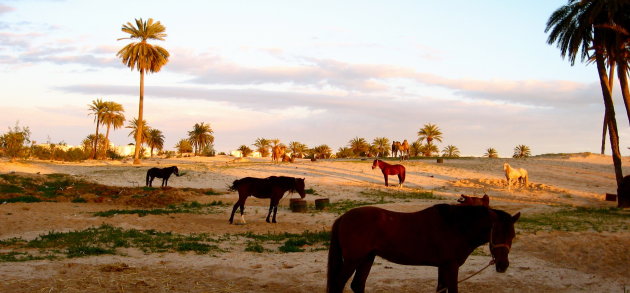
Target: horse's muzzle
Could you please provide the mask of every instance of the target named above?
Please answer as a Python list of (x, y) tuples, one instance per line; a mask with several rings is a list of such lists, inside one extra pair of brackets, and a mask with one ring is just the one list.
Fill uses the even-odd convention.
[(495, 267), (497, 272), (502, 273), (506, 272), (509, 266), (509, 261), (503, 261), (499, 262), (496, 262)]

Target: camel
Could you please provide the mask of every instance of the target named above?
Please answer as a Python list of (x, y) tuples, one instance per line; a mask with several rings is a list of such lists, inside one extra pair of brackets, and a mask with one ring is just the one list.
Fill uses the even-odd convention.
[(272, 161), (275, 162), (281, 162), (285, 153), (286, 149), (286, 146), (285, 146), (281, 144), (273, 146), (272, 151)]

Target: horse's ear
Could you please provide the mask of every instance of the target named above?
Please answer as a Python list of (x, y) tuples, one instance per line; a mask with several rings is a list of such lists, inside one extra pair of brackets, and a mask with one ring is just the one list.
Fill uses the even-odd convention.
[(513, 216), (512, 217), (512, 222), (514, 223), (519, 219), (521, 214), (520, 213), (519, 211), (518, 213)]
[(481, 198), (484, 199), (488, 199), (489, 201), (489, 196), (487, 194), (483, 194), (485, 195)]

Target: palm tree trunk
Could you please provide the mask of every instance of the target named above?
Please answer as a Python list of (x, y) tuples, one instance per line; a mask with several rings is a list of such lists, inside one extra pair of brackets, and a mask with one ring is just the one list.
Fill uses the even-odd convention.
[[(604, 155), (605, 153), (605, 144), (607, 129), (607, 122), (608, 124), (607, 118), (606, 111), (605, 113), (603, 123), (602, 137), (601, 148), (601, 154)], [(612, 77), (614, 76), (615, 68), (615, 62), (611, 62), (608, 76), (609, 78), (609, 87), (611, 90), (611, 94), (612, 92), (614, 79)]]
[[(98, 118), (97, 117), (96, 133), (95, 131), (94, 145), (91, 158), (94, 159), (96, 159), (98, 143), (99, 127), (100, 123), (100, 119)], [(98, 113), (95, 115), (99, 115)]]
[(107, 129), (105, 138), (105, 142), (106, 146), (105, 153), (106, 153), (110, 146), (109, 139), (110, 128), (111, 124), (108, 123), (107, 125)]
[(140, 150), (142, 143), (142, 135), (144, 126), (143, 123), (143, 109), (144, 87), (144, 70), (140, 70), (140, 86), (139, 107), (138, 122), (136, 136), (136, 141), (134, 155), (134, 160), (133, 164), (136, 165), (140, 164)]
[(615, 171), (617, 186), (621, 183), (623, 176), (620, 150), (619, 149), (619, 142), (617, 126), (615, 114), (610, 85), (606, 71), (604, 58), (600, 48), (597, 34), (594, 42), (596, 50), (595, 54), (599, 78), (600, 78), (600, 84), (602, 91), (606, 114), (608, 121), (608, 125), (610, 141), (612, 153), (612, 157)]

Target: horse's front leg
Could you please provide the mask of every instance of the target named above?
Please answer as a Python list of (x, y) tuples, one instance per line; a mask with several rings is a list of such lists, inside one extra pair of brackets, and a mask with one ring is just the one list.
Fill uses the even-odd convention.
[(435, 292), (439, 292), (458, 293), (458, 273), (459, 267), (455, 264), (447, 264), (438, 267), (438, 286)]
[(388, 186), (388, 176), (384, 171), (383, 173), (385, 184), (385, 186)]

